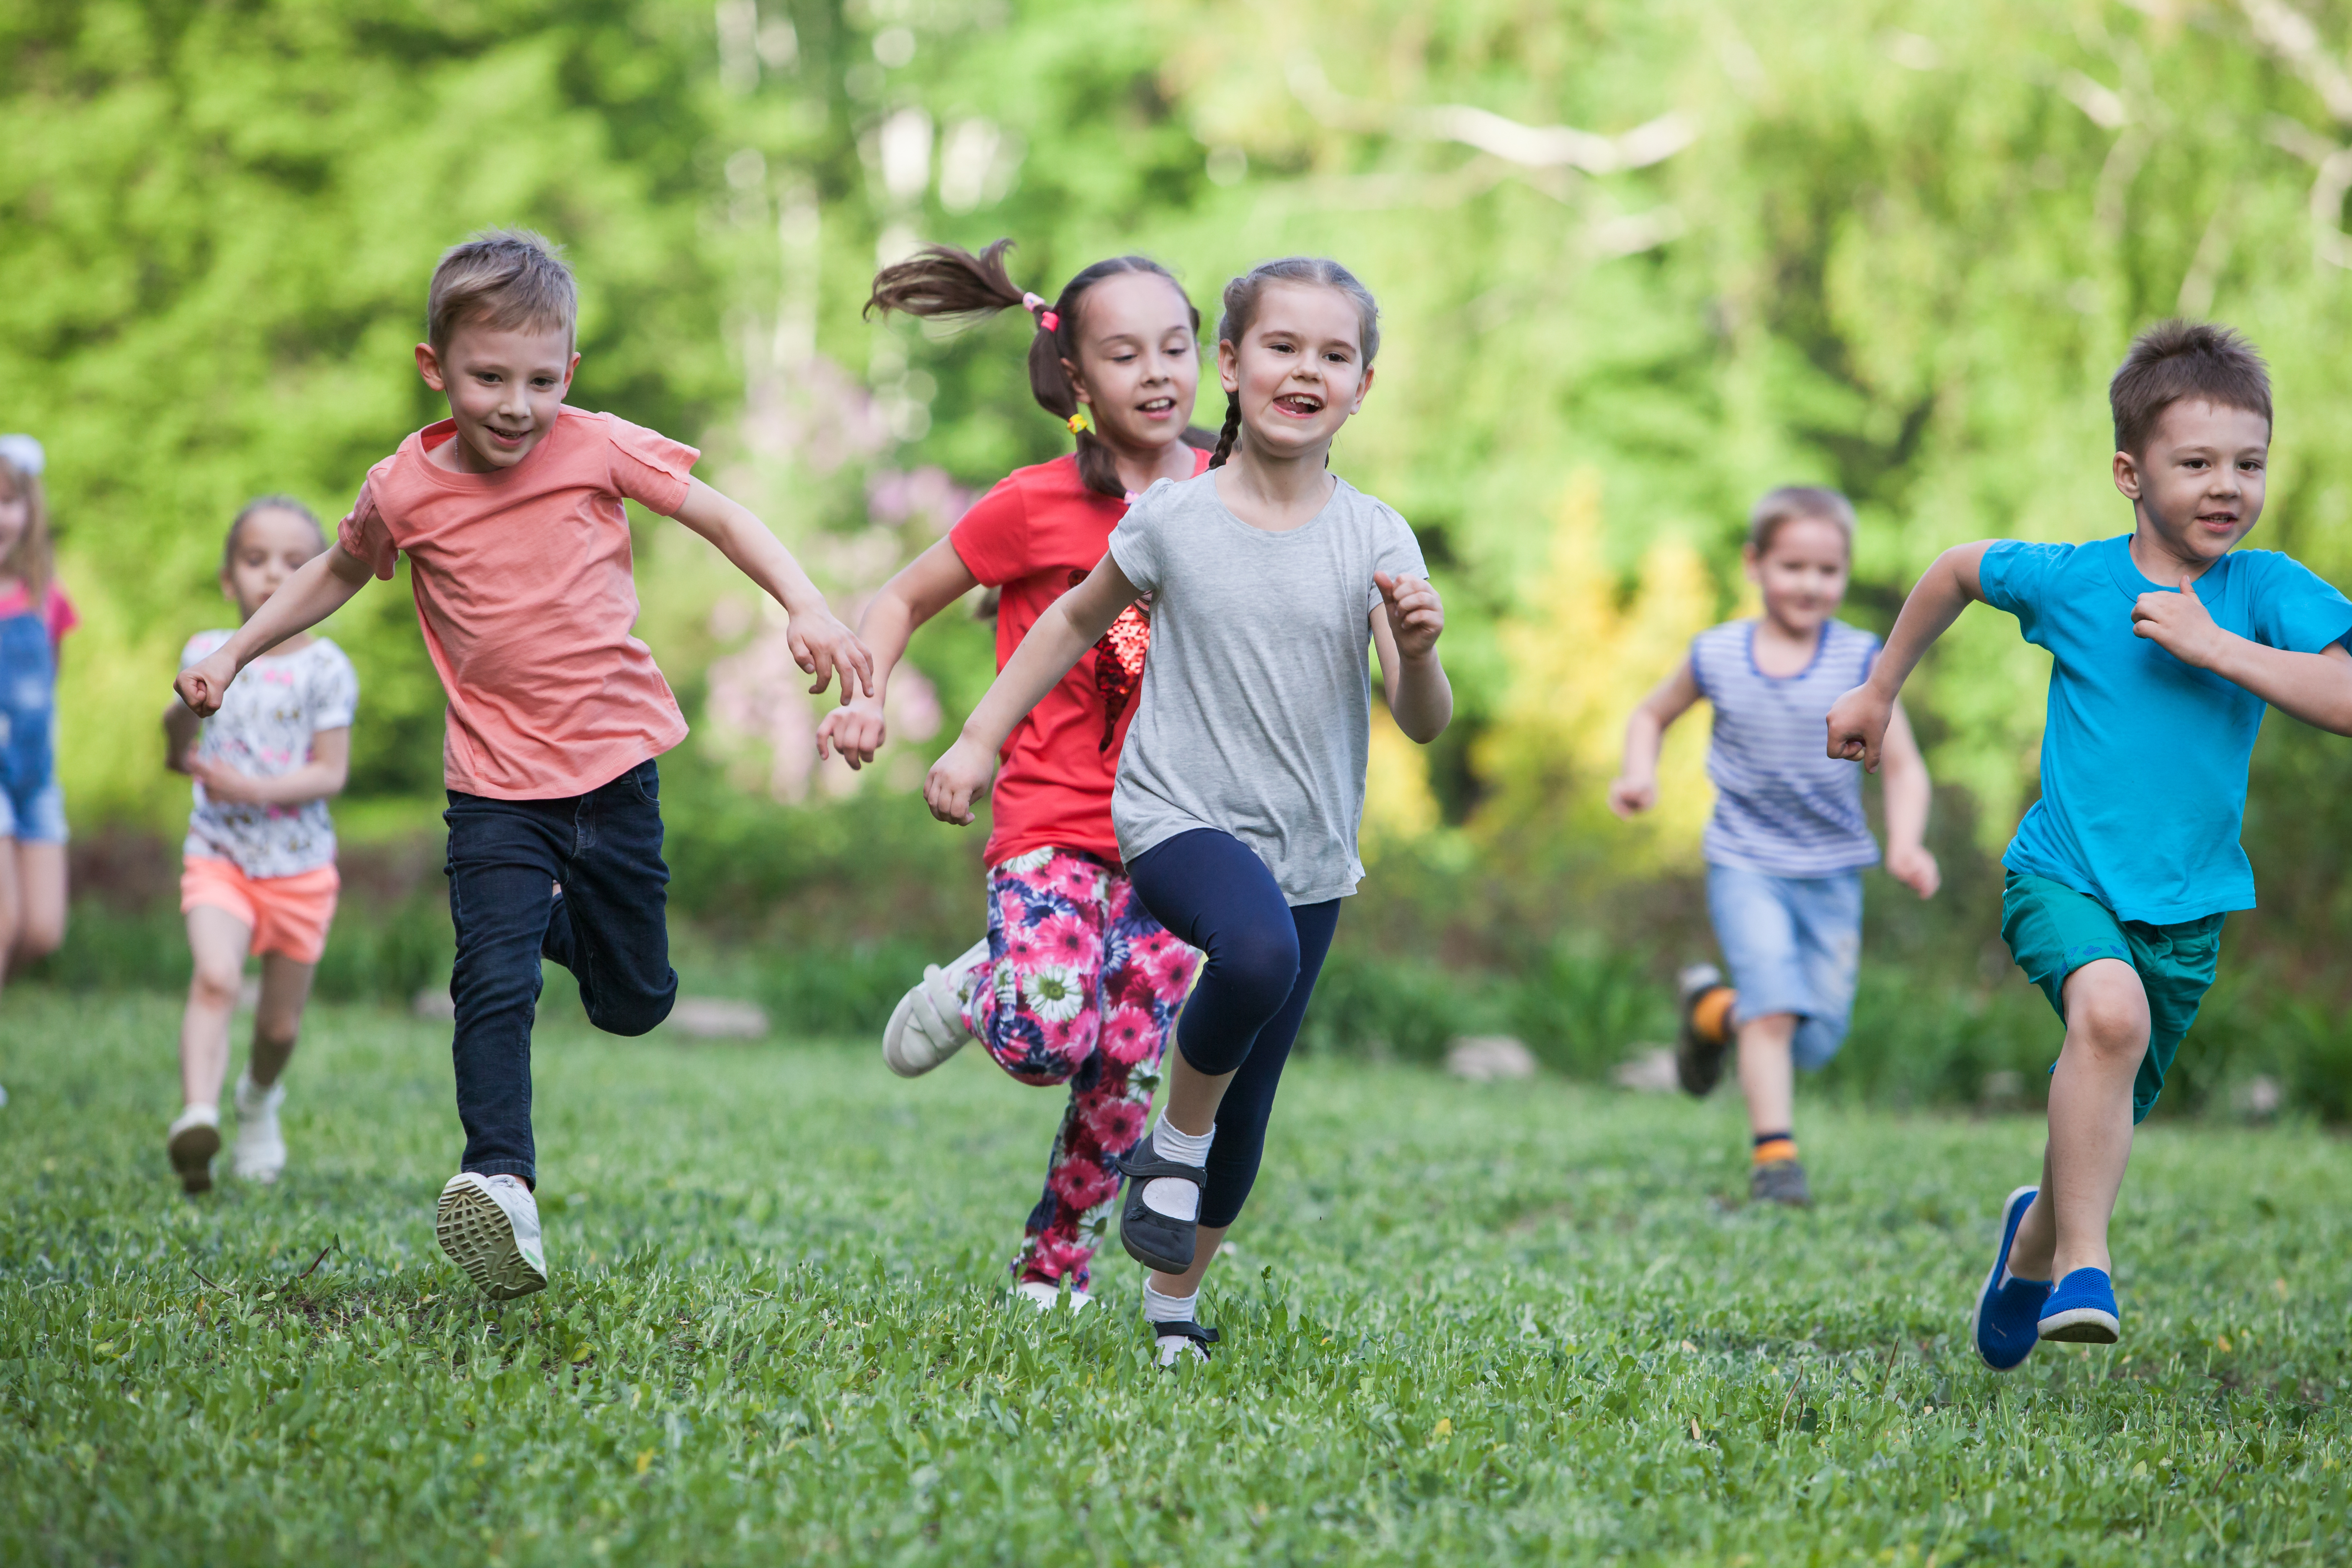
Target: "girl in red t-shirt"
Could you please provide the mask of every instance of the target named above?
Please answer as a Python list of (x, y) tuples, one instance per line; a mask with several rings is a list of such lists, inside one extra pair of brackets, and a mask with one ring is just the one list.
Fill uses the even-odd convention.
[[(1140, 1142), (1163, 1047), (1199, 957), (1159, 925), (1132, 893), (1111, 825), (1110, 797), (1150, 628), (1139, 605), (1129, 609), (1006, 742), (993, 788), (986, 938), (946, 966), (931, 965), (898, 1005), (884, 1034), (884, 1059), (901, 1077), (922, 1075), (976, 1037), (1007, 1072), (1026, 1084), (1071, 1084), (1071, 1100), (1054, 1143), (1045, 1188), (1013, 1267), (1019, 1290), (1049, 1308), (1067, 1282), (1074, 1309), (1087, 1302), (1092, 1254), (1105, 1233), (1120, 1179), (1111, 1163)], [(1036, 317), (1028, 365), (1034, 396), (1075, 434), (1074, 454), (1013, 472), (971, 509), (948, 535), (886, 583), (864, 615), (858, 632), (877, 659), (873, 693), (829, 713), (817, 732), (820, 752), (836, 747), (854, 768), (871, 761), (885, 740), (883, 693), (914, 629), (979, 585), (999, 588), (996, 641), (1000, 669), (1040, 614), (1099, 562), (1129, 500), (1160, 479), (1189, 479), (1204, 468), (1213, 437), (1189, 427), (1199, 378), (1198, 311), (1165, 268), (1139, 256), (1102, 260), (1077, 273), (1051, 304), (1010, 281), (1001, 240), (979, 255), (935, 246), (877, 274), (867, 309), (967, 319), (1020, 306)]]

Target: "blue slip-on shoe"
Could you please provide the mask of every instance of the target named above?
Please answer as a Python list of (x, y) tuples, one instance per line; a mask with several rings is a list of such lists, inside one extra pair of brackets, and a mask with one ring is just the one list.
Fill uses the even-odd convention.
[(1987, 1364), (1996, 1371), (2010, 1371), (2023, 1363), (2039, 1341), (2038, 1323), (2052, 1289), (2051, 1281), (2023, 1279), (2008, 1274), (2008, 1263), (2015, 1236), (2037, 1193), (2033, 1186), (2022, 1186), (2012, 1192), (2004, 1204), (2001, 1236), (1995, 1258), (1977, 1303), (1974, 1335), (1977, 1351)]
[(2112, 1345), (2118, 1341), (2120, 1325), (2117, 1307), (2108, 1273), (2085, 1267), (2070, 1272), (2045, 1302), (2038, 1326), (2040, 1339), (2072, 1342)]

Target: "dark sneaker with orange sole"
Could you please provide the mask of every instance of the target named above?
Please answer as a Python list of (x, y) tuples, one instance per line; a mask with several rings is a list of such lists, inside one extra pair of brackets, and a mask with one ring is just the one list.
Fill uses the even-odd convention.
[(1715, 992), (1727, 988), (1720, 972), (1713, 964), (1698, 963), (1685, 967), (1677, 977), (1677, 1007), (1679, 1025), (1675, 1057), (1678, 1082), (1686, 1092), (1700, 1099), (1708, 1096), (1720, 1079), (1729, 1038), (1710, 1043), (1699, 1037), (1695, 1026), (1695, 1015), (1700, 1002)]

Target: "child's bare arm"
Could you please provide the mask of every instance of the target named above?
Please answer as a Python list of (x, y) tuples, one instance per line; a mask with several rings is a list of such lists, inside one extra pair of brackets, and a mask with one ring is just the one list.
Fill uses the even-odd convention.
[(1621, 773), (1609, 788), (1608, 804), (1614, 814), (1626, 820), (1654, 806), (1657, 794), (1656, 769), (1665, 729), (1703, 697), (1687, 657), (1636, 706), (1628, 721)]
[(1885, 865), (1889, 874), (1914, 889), (1922, 899), (1932, 897), (1941, 883), (1939, 867), (1923, 842), (1933, 795), (1930, 776), (1906, 717), (1898, 701), (1894, 707), (1884, 742), (1883, 764), (1887, 844)]
[(191, 759), (185, 770), (205, 787), (208, 797), (223, 803), (289, 805), (333, 797), (342, 791), (348, 781), (351, 730), (347, 726), (313, 732), (310, 761), (283, 774), (268, 777), (251, 775), (218, 761)]
[(1056, 601), (1037, 619), (973, 711), (952, 746), (934, 764), (926, 782), (926, 798), (934, 816), (943, 821), (967, 826), (974, 819), (971, 803), (986, 783), (996, 754), (1014, 727), (1100, 639), (1139, 592), (1108, 552), (1084, 582)]
[(1384, 700), (1401, 730), (1416, 743), (1428, 744), (1444, 732), (1453, 715), (1453, 693), (1434, 646), (1444, 628), (1443, 604), (1432, 584), (1421, 579), (1376, 572), (1375, 584), (1383, 597), (1370, 617), (1372, 638), (1381, 661)]
[(163, 724), (167, 744), (165, 764), (167, 770), (185, 773), (193, 750), (200, 738), (203, 721), (175, 696), (163, 716)]
[(2315, 654), (2270, 647), (2223, 629), (2214, 623), (2189, 581), (2184, 580), (2179, 594), (2154, 592), (2139, 595), (2132, 612), (2135, 634), (2160, 645), (2185, 662), (2210, 670), (2235, 683), (2275, 708), (2315, 727), (2340, 735), (2352, 735), (2352, 656), (2339, 641)]
[(873, 661), (865, 646), (832, 613), (826, 602), (787, 548), (753, 512), (698, 479), (689, 478), (687, 496), (672, 516), (719, 548), (730, 563), (782, 605), (789, 617), (788, 637), (796, 664), (815, 678), (811, 692), (823, 692), (839, 671), (843, 703), (854, 697), (853, 673), (869, 696), (876, 694)]
[(180, 673), (173, 686), (178, 697), (197, 719), (208, 717), (217, 710), (229, 684), (247, 664), (287, 638), (311, 628), (350, 600), (372, 576), (368, 564), (336, 543), (295, 572), (218, 650)]
[(817, 728), (817, 743), (820, 758), (835, 747), (854, 770), (871, 761), (887, 737), (883, 710), (889, 677), (903, 656), (913, 631), (980, 584), (949, 540), (940, 539), (889, 579), (876, 595), (862, 616), (856, 633), (874, 660), (871, 690), (828, 713)]
[(1982, 558), (1994, 541), (1980, 541), (1947, 549), (1916, 582), (1869, 678), (1833, 704), (1827, 718), (1827, 755), (1839, 759), (1863, 761), (1866, 772), (1878, 772), (1885, 740), (1902, 686), (1926, 651), (1970, 602), (1983, 599), (1979, 573)]

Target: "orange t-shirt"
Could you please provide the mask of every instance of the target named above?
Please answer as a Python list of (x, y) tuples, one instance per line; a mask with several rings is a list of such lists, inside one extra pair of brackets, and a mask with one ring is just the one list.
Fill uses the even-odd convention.
[(429, 425), (372, 468), (338, 534), (342, 548), (387, 579), (405, 552), (423, 637), (447, 698), (444, 771), (448, 789), (499, 799), (554, 799), (584, 795), (680, 742), (688, 727), (647, 646), (630, 634), (638, 614), (624, 497), (667, 516), (683, 503), (698, 450), (611, 416), (562, 408), (553, 427), (515, 468), (495, 474), (457, 473), (435, 466), (425, 453), (456, 437), (454, 420)]

